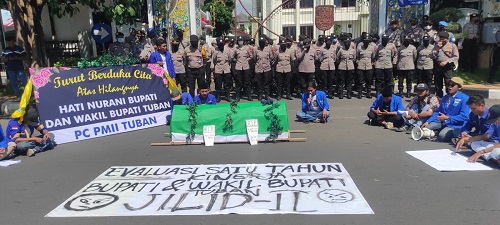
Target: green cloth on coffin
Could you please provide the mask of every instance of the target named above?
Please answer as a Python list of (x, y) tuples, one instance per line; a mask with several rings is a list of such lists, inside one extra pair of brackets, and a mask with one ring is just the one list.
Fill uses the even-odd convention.
[[(268, 127), (271, 121), (266, 119), (263, 111), (271, 105), (262, 106), (261, 102), (254, 102), (252, 103), (239, 103), (236, 108), (236, 114), (231, 113), (233, 122), (232, 121), (233, 129), (225, 132), (223, 130), (225, 124), (227, 113), (231, 111), (230, 104), (206, 105), (198, 105), (196, 111), (198, 114), (196, 118), (197, 124), (195, 131), (195, 137), (193, 142), (203, 142), (203, 126), (208, 125), (215, 125), (216, 131), (215, 141), (220, 142), (243, 141), (247, 140), (246, 120), (253, 119), (257, 119), (259, 124), (258, 134), (259, 133), (258, 140), (264, 140), (269, 134)], [(191, 129), (191, 123), (188, 121), (190, 114), (188, 110), (188, 106), (182, 105), (176, 105), (173, 109), (172, 118), (170, 126), (170, 131), (173, 142), (185, 142), (187, 134), (189, 134)], [(286, 102), (278, 102), (280, 107), (273, 109), (273, 113), (277, 115), (280, 120), (280, 124), (283, 128), (282, 133), (278, 138), (288, 138), (288, 130), (289, 128)]]

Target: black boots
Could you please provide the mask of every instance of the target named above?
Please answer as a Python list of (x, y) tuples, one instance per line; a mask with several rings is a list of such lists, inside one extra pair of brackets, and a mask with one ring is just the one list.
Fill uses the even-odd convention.
[(398, 96), (403, 97), (404, 95), (403, 94), (403, 90), (401, 90), (403, 89), (399, 90)]
[(347, 90), (347, 99), (351, 99), (352, 97), (352, 90)]
[(362, 88), (358, 89), (357, 94), (358, 94), (357, 97), (358, 99), (362, 99), (362, 89), (360, 89)]
[(338, 92), (339, 99), (343, 99), (344, 95), (344, 88), (343, 86), (339, 86), (337, 89), (337, 94)]
[(371, 88), (367, 88), (366, 91), (366, 97), (370, 99), (372, 98), (371, 92)]

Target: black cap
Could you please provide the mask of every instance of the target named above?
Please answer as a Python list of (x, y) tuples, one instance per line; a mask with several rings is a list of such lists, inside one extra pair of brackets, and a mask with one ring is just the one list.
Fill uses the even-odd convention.
[(303, 40), (303, 46), (305, 47), (309, 47), (311, 43), (311, 39), (307, 38)]
[(285, 39), (281, 39), (280, 37), (279, 41), (279, 45), (286, 45)]
[(427, 34), (423, 36), (422, 40), (425, 41), (430, 41), (431, 37), (430, 39), (430, 36)]
[(500, 105), (498, 104), (496, 104), (489, 108), (489, 116), (487, 121), (485, 122), (488, 124), (492, 124), (496, 122), (500, 116)]
[(199, 37), (196, 35), (191, 35), (190, 38), (190, 42), (198, 42), (199, 41)]
[(209, 87), (207, 83), (205, 82), (201, 82), (199, 86), (199, 89), (209, 89)]
[(331, 35), (332, 39), (335, 39), (339, 37), (335, 34), (333, 34)]
[(249, 43), (251, 44), (255, 44), (255, 39), (254, 38), (250, 38)]
[(325, 35), (319, 35), (318, 38), (319, 41), (325, 40)]
[(418, 90), (429, 90), (429, 88), (427, 84), (423, 83), (419, 83), (416, 87), (415, 89)]
[(25, 123), (30, 126), (35, 127), (36, 127), (40, 124), (39, 119), (39, 114), (36, 108), (30, 107), (29, 108), (26, 112), (25, 117)]
[(289, 35), (291, 36), (286, 37), (287, 41), (293, 42), (295, 39), (293, 35)]
[(365, 33), (365, 34), (361, 36), (361, 40), (364, 41), (372, 41), (372, 39), (368, 33)]
[(325, 39), (325, 41), (332, 41), (333, 39), (333, 37), (331, 36), (326, 36)]
[(303, 41), (308, 37), (306, 35), (299, 35), (299, 41)]
[(383, 34), (381, 38), (382, 39), (389, 39), (390, 38), (389, 35), (385, 34)]
[(472, 13), (471, 15), (470, 13), (470, 18), (476, 17), (480, 16), (476, 13)]
[(404, 40), (412, 40), (411, 36), (407, 35), (405, 35), (403, 39)]
[(438, 34), (439, 37), (442, 38), (449, 38), (449, 33), (445, 31), (440, 31)]
[(238, 36), (237, 39), (239, 41), (244, 41), (244, 37), (242, 36)]

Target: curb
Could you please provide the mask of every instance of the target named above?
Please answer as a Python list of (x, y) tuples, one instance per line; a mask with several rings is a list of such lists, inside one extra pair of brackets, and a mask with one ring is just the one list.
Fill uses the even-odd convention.
[(479, 94), (483, 96), (486, 99), (500, 99), (500, 90), (496, 89), (477, 88), (464, 88), (463, 87), (462, 92), (470, 96), (475, 94)]

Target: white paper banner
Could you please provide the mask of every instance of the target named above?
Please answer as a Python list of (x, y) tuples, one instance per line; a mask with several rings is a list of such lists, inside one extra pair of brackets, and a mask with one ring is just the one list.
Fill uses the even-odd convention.
[(258, 143), (258, 120), (256, 119), (249, 119), (251, 120), (246, 120), (247, 133), (249, 141), (251, 145), (257, 145)]
[(467, 158), (448, 149), (442, 149), (438, 150), (432, 150), (410, 151), (405, 152), (420, 160), (439, 171), (468, 171), (489, 170), (493, 169), (480, 163), (473, 163), (467, 162)]
[(215, 125), (205, 125), (203, 128), (203, 133), (205, 146), (214, 146), (215, 134)]
[(82, 189), (49, 213), (46, 217), (87, 217), (120, 216), (173, 215), (185, 215), (236, 214), (283, 214), (287, 213), (300, 214), (373, 214), (372, 210), (341, 163), (296, 163), (292, 164), (259, 164), (201, 165), (166, 166), (120, 167), (111, 167)]

